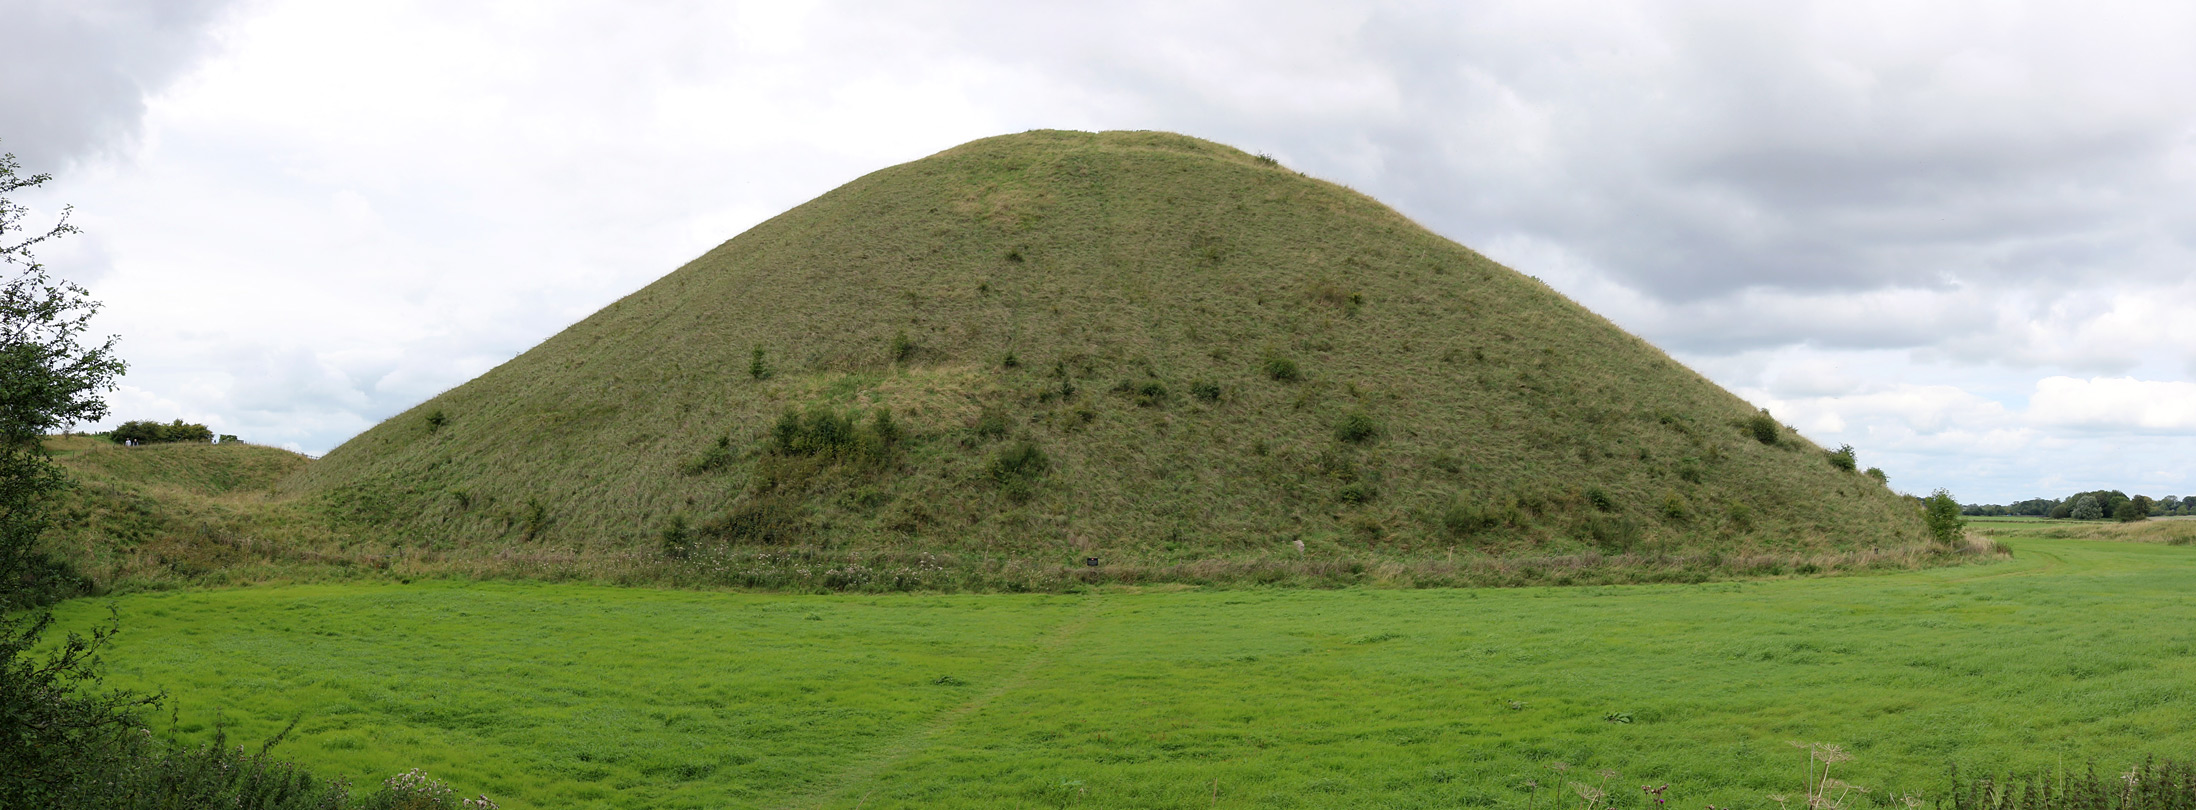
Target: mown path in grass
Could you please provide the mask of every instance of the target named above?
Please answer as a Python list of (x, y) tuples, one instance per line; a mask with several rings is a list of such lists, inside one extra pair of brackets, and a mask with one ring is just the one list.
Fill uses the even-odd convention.
[[(108, 658), (114, 684), (169, 689), (186, 731), (203, 737), (222, 716), (236, 739), (259, 740), (299, 713), (305, 718), (281, 750), (327, 774), (369, 781), (415, 766), (509, 807), (1386, 807), (1525, 806), (1525, 780), (1555, 787), (1608, 768), (1620, 807), (1637, 806), (1638, 784), (1669, 782), (1676, 806), (1773, 807), (1764, 794), (1797, 791), (1805, 759), (1786, 739), (1844, 743), (1857, 757), (1839, 772), (1874, 789), (1861, 808), (1906, 792), (1936, 796), (1950, 761), (1972, 770), (2123, 766), (2143, 754), (2196, 755), (2196, 547), (2014, 539), (2014, 562), (1881, 576), (1677, 586), (1431, 591), (1117, 591), (1088, 595), (780, 596), (513, 584), (324, 585), (138, 595), (117, 599), (126, 630)], [(79, 626), (104, 613), (101, 601), (77, 601), (63, 612)]]

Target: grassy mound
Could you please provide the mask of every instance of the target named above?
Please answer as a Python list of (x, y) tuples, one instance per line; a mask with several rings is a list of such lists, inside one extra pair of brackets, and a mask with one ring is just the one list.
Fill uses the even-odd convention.
[(327, 561), (323, 549), (341, 546), (328, 521), (314, 511), (315, 504), (275, 495), (276, 484), (309, 465), (307, 457), (277, 448), (244, 444), (157, 444), (127, 448), (92, 436), (48, 438), (46, 448), (77, 484), (59, 498), (54, 528), (42, 540), (46, 551), (102, 587), (179, 581), (206, 582), (274, 564)]
[(1534, 280), (1427, 231), (1368, 197), (1224, 146), (1163, 132), (1034, 132), (979, 141), (866, 176), (758, 226), (503, 365), (357, 436), (284, 484), (359, 530), (409, 546), (447, 550), (528, 548), (704, 557), (799, 550), (834, 555), (944, 553), (1065, 566), (1334, 557), (1850, 551), (1922, 541), (1914, 507), (1652, 347)]

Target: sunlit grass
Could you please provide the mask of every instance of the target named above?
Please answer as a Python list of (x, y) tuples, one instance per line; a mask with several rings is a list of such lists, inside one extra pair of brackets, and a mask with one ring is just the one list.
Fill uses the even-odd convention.
[[(287, 752), (324, 773), (368, 783), (414, 766), (515, 807), (1188, 807), (1525, 806), (1527, 779), (1541, 783), (1539, 803), (1580, 773), (1615, 770), (1608, 789), (1623, 808), (1640, 803), (1637, 785), (1668, 783), (1670, 805), (1770, 809), (1769, 792), (1801, 796), (1807, 755), (1786, 741), (1838, 743), (1854, 756), (1839, 777), (1874, 789), (1856, 805), (1942, 792), (1944, 767), (1956, 760), (1967, 773), (2076, 767), (2124, 768), (2145, 753), (2184, 757), (2196, 749), (2196, 602), (2196, 550), (2159, 544), (2017, 539), (2014, 563), (1862, 577), (1713, 584), (1505, 590), (1109, 590), (1079, 595), (789, 596), (506, 584), (325, 585), (136, 595), (118, 599), (127, 631), (109, 658), (116, 684), (170, 689), (185, 730), (204, 735), (219, 716), (244, 740), (304, 714)], [(101, 602), (69, 603), (70, 619), (89, 623)]]

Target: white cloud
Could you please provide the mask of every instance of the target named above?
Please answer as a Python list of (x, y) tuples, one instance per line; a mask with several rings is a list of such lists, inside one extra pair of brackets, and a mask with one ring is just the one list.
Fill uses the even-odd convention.
[(2079, 379), (2055, 375), (2038, 381), (2029, 405), (2030, 422), (2042, 426), (2144, 432), (2196, 433), (2196, 383), (2180, 381), (2151, 381), (2124, 377)]

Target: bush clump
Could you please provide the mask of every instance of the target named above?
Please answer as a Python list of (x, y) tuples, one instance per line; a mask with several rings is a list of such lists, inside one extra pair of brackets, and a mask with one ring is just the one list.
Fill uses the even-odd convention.
[(1382, 434), (1382, 427), (1372, 416), (1363, 411), (1352, 411), (1338, 421), (1335, 428), (1335, 434), (1338, 440), (1348, 443), (1361, 444), (1376, 440)]
[(1050, 460), (1040, 447), (1029, 441), (1016, 441), (1002, 448), (994, 456), (989, 469), (992, 478), (1002, 483), (1033, 480), (1044, 475), (1050, 469)]
[[(166, 424), (150, 421), (128, 421), (106, 434), (115, 443), (153, 444), (162, 443), (211, 443), (215, 434), (204, 424), (188, 424), (178, 419)], [(440, 427), (429, 415), (431, 427)]]
[(1201, 401), (1209, 403), (1217, 402), (1222, 397), (1222, 389), (1218, 384), (1207, 380), (1202, 380), (1191, 383), (1190, 389), (1192, 396)]
[(1010, 501), (1017, 503), (1027, 502), (1035, 496), (1035, 484), (1050, 468), (1051, 464), (1048, 456), (1035, 443), (1024, 440), (1008, 444), (995, 453), (989, 466), (990, 475)]
[(1604, 512), (1612, 512), (1616, 510), (1617, 506), (1615, 501), (1611, 495), (1603, 489), (1598, 487), (1591, 487), (1586, 490), (1586, 497), (1589, 503), (1598, 510)]
[(1960, 506), (1948, 491), (1940, 488), (1923, 500), (1925, 524), (1933, 540), (1942, 545), (1955, 546), (1963, 535), (1965, 523)]
[(1857, 466), (1853, 447), (1849, 444), (1845, 444), (1836, 449), (1827, 453), (1828, 459), (1833, 467), (1843, 471), (1850, 472), (1855, 471)]
[(1744, 426), (1748, 433), (1762, 445), (1775, 445), (1780, 437), (1781, 427), (1765, 408), (1746, 419)]
[(1170, 393), (1164, 384), (1156, 380), (1150, 380), (1134, 387), (1135, 403), (1141, 407), (1157, 407), (1166, 403)]
[(900, 431), (888, 411), (878, 410), (869, 425), (862, 426), (854, 412), (841, 412), (827, 406), (813, 406), (804, 413), (791, 408), (784, 411), (773, 427), (768, 440), (768, 451), (780, 456), (821, 457), (836, 461), (864, 459), (880, 462), (888, 458), (901, 437)]
[(1658, 507), (1659, 513), (1666, 519), (1672, 521), (1681, 521), (1687, 518), (1689, 511), (1687, 503), (1681, 494), (1674, 489), (1666, 491)]
[(1301, 375), (1298, 365), (1293, 359), (1279, 355), (1274, 355), (1266, 358), (1261, 365), (1262, 372), (1272, 380), (1283, 382), (1293, 382), (1301, 379)]

